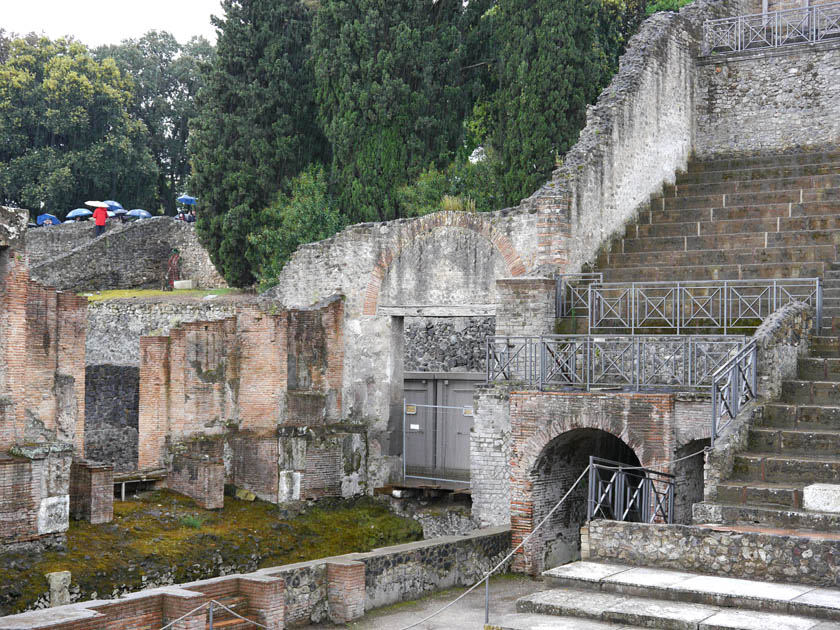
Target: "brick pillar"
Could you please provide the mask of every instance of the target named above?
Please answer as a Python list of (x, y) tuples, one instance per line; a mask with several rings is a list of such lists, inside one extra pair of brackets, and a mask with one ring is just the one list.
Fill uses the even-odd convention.
[(329, 561), (327, 565), (327, 588), (329, 617), (334, 624), (342, 624), (360, 618), (364, 615), (366, 594), (365, 585), (365, 563), (354, 561)]
[(95, 524), (111, 522), (113, 518), (113, 466), (81, 460), (74, 460), (71, 466), (70, 489), (70, 511), (71, 517), (77, 520), (85, 520)]
[[(195, 609), (208, 600), (206, 596), (197, 592), (194, 596), (179, 596), (167, 594), (163, 595), (163, 608), (164, 622), (169, 623)], [(207, 622), (207, 609), (206, 607), (170, 626), (170, 630), (205, 630)]]
[(259, 577), (251, 575), (239, 579), (239, 593), (247, 598), (250, 612), (257, 622), (266, 626), (271, 630), (283, 630), (285, 626), (285, 584), (283, 579), (269, 576)]
[(85, 389), (85, 356), (87, 321), (87, 299), (68, 292), (58, 292), (57, 297), (58, 322), (57, 372), (74, 377), (74, 389), (76, 410), (74, 440), (76, 457), (84, 458)]
[(496, 286), (498, 303), (496, 313), (496, 336), (536, 336), (553, 334), (555, 321), (555, 280), (550, 278), (507, 278), (496, 280)]
[(139, 436), (138, 455), (138, 469), (142, 470), (161, 467), (163, 463), (161, 457), (168, 429), (169, 365), (169, 337), (140, 337), (140, 368), (138, 432)]

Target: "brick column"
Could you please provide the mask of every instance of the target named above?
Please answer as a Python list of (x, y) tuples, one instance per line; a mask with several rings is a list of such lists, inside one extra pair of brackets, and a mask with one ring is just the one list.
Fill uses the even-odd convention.
[(354, 561), (329, 561), (327, 565), (327, 588), (329, 617), (333, 623), (342, 624), (360, 618), (364, 615), (366, 594), (365, 585), (365, 563)]
[[(167, 594), (163, 595), (163, 608), (164, 622), (168, 624), (198, 607), (203, 603), (208, 600), (208, 597), (197, 592), (194, 596), (178, 596)], [(207, 609), (205, 608), (189, 616), (170, 626), (170, 630), (205, 630), (207, 622)]]
[(283, 630), (285, 626), (285, 583), (282, 578), (266, 576), (265, 577), (251, 576), (240, 578), (239, 585), (240, 594), (247, 597), (250, 612), (257, 622), (266, 626), (271, 630)]
[(496, 336), (536, 336), (553, 334), (555, 321), (555, 280), (551, 278), (507, 278), (496, 280), (496, 286), (498, 303), (496, 313)]
[(139, 437), (138, 454), (138, 466), (140, 470), (155, 468), (162, 466), (161, 454), (168, 431), (169, 363), (169, 337), (140, 337), (139, 407), (138, 432)]
[(111, 522), (113, 518), (113, 466), (81, 460), (74, 460), (71, 466), (70, 487), (70, 509), (71, 517), (77, 520), (85, 520), (94, 524)]

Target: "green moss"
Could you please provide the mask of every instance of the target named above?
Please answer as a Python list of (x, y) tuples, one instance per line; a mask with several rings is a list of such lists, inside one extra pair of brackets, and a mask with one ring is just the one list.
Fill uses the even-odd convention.
[(33, 604), (48, 589), (44, 573), (69, 569), (73, 584), (79, 586), (85, 600), (95, 592), (100, 597), (110, 597), (115, 588), (126, 585), (133, 591), (144, 587), (143, 576), (152, 577), (171, 570), (177, 583), (213, 576), (219, 560), (244, 571), (353, 552), (422, 539), (422, 529), (416, 521), (394, 515), (385, 505), (367, 497), (351, 500), (321, 500), (294, 517), (282, 518), (278, 506), (260, 501), (249, 502), (226, 496), (223, 510), (202, 510), (189, 498), (163, 489), (126, 502), (114, 502), (114, 522), (101, 525), (73, 521), (67, 533), (67, 551), (49, 551), (39, 556), (24, 554), (0, 554), (0, 601), (12, 602), (0, 615), (20, 612)]
[(183, 296), (197, 298), (202, 298), (208, 295), (226, 295), (240, 292), (236, 290), (228, 288), (222, 288), (220, 289), (197, 289), (166, 291), (151, 289), (124, 289), (101, 291), (92, 294), (88, 293), (82, 293), (87, 297), (89, 302), (93, 302), (117, 299), (148, 297), (173, 296)]

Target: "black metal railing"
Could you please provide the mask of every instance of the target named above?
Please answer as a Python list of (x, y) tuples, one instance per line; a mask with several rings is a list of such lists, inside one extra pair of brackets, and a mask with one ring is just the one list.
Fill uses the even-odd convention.
[(649, 523), (673, 523), (674, 505), (674, 475), (639, 467), (634, 467), (612, 461), (590, 456), (588, 494), (588, 520), (600, 518), (613, 520)]

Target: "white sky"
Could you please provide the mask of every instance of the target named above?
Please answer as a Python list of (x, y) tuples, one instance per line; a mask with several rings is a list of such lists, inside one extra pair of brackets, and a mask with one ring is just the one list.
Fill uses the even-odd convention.
[(129, 38), (138, 38), (150, 30), (166, 30), (173, 34), (180, 43), (184, 43), (195, 35), (202, 35), (215, 45), (215, 31), (210, 22), (210, 14), (223, 15), (220, 0), (0, 0), (0, 28), (23, 35), (30, 32), (42, 33), (53, 39), (65, 35), (71, 35), (92, 49), (103, 44), (115, 44)]

